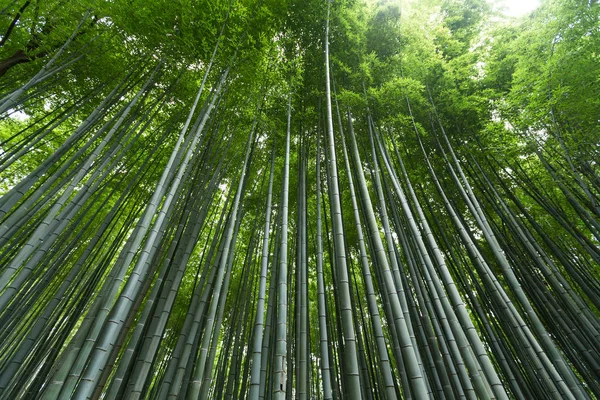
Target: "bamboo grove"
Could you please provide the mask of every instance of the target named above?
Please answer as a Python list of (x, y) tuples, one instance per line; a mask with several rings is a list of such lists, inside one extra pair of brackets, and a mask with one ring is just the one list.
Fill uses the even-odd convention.
[(600, 86), (600, 7), (596, 1), (548, 0), (523, 20), (506, 20), (485, 0), (408, 2), (343, 0), (277, 1), (2, 0), (0, 11), (0, 398), (187, 399), (594, 399), (600, 397)]

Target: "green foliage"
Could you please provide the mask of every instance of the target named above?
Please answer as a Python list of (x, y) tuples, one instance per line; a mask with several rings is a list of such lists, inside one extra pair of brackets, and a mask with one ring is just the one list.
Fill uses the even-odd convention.
[[(115, 398), (133, 394), (134, 376), (142, 373), (144, 397), (166, 398), (173, 370), (202, 397), (218, 397), (213, 388), (227, 387), (224, 397), (235, 397), (250, 386), (250, 358), (259, 283), (281, 282), (279, 249), (287, 248), (287, 286), (266, 286), (265, 309), (271, 300), (271, 357), (282, 294), (287, 293), (286, 345), (289, 389), (299, 387), (296, 358), (301, 336), (309, 342), (307, 362), (312, 382), (321, 384), (320, 309), (325, 308), (332, 383), (345, 397), (343, 351), (349, 348), (343, 332), (350, 324), (362, 338), (361, 381), (383, 394), (384, 371), (395, 381), (387, 391), (420, 397), (408, 378), (408, 356), (419, 355), (424, 364), (415, 368), (448, 399), (458, 394), (465, 382), (486, 381), (469, 395), (485, 398), (495, 378), (511, 396), (526, 398), (560, 387), (552, 374), (586, 383), (580, 387), (591, 395), (600, 388), (593, 380), (593, 358), (583, 356), (590, 331), (597, 328), (600, 194), (600, 54), (599, 2), (544, 0), (540, 8), (522, 19), (502, 20), (486, 0), (366, 1), (141, 0), (3, 1), (0, 5), (0, 36), (17, 20), (0, 51), (0, 67), (22, 52), (26, 57), (0, 74), (0, 106), (9, 105), (0, 118), (0, 185), (0, 200), (0, 280), (0, 323), (0, 368), (10, 367), (10, 378), (0, 378), (0, 390), (25, 396), (29, 390), (77, 392), (93, 381), (97, 397)], [(93, 370), (97, 357), (85, 355), (62, 380), (53, 380), (80, 350), (72, 343), (99, 343), (113, 326), (103, 318), (115, 319), (107, 361), (117, 366), (111, 373)], [(329, 24), (335, 166), (323, 156), (327, 129), (324, 41), (327, 6), (331, 6)], [(267, 277), (259, 276), (268, 173), (272, 150), (275, 164)], [(326, 305), (317, 303), (317, 208), (322, 212)], [(284, 163), (290, 159), (288, 243), (274, 243), (282, 221)], [(307, 301), (308, 338), (296, 333), (296, 296)], [(218, 230), (220, 212), (230, 210), (239, 181), (244, 180), (239, 219), (226, 213)], [(306, 293), (301, 294), (297, 275), (303, 250), (307, 252)], [(460, 385), (440, 384), (446, 372), (432, 363), (462, 372)], [(316, 202), (317, 141), (321, 147), (321, 205)], [(351, 204), (350, 177), (358, 191), (358, 224)], [(241, 174), (251, 131), (255, 136), (246, 175)], [(301, 156), (306, 156), (306, 199), (301, 198)], [(205, 88), (186, 128), (184, 123), (203, 80)], [(366, 273), (360, 261), (359, 231), (365, 236)], [(291, 153), (284, 152), (290, 99)], [(343, 132), (350, 154), (350, 170), (346, 170), (341, 142)], [(225, 255), (219, 251), (228, 236), (230, 226), (236, 237)], [(192, 316), (200, 310), (195, 337), (187, 338)], [(376, 159), (382, 177), (381, 200), (373, 170)], [(331, 174), (335, 168), (340, 189), (338, 205)], [(286, 369), (267, 360), (269, 388), (274, 369)], [(322, 387), (312, 384), (309, 396), (322, 397)], [(357, 142), (357, 154), (351, 148), (350, 122)], [(341, 288), (349, 287), (353, 299), (341, 299)], [(298, 242), (302, 228), (308, 237), (303, 249)], [(84, 332), (86, 317), (99, 325)], [(107, 395), (122, 379), (129, 385)], [(390, 232), (384, 232), (383, 214), (389, 217)], [(212, 292), (216, 281), (225, 282), (221, 292)], [(200, 364), (206, 375), (192, 379)], [(480, 373), (487, 359), (493, 370)], [(581, 333), (566, 327), (581, 324)], [(181, 139), (181, 153), (172, 153)], [(129, 299), (129, 285), (138, 291)], [(551, 372), (537, 373), (540, 364)], [(145, 351), (156, 341), (155, 353)]]

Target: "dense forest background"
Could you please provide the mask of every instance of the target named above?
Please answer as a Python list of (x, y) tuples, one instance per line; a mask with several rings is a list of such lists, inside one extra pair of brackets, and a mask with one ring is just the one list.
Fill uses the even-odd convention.
[(595, 0), (542, 0), (539, 9), (519, 19), (508, 19), (485, 0), (74, 0), (0, 0), (0, 398), (381, 399), (589, 399), (600, 398), (600, 4)]

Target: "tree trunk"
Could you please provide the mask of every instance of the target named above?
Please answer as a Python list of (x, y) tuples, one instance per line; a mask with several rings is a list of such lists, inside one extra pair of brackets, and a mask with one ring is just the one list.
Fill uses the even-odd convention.
[(8, 70), (16, 65), (32, 61), (32, 58), (27, 55), (24, 51), (19, 49), (11, 56), (4, 59), (0, 61), (0, 79), (8, 72)]

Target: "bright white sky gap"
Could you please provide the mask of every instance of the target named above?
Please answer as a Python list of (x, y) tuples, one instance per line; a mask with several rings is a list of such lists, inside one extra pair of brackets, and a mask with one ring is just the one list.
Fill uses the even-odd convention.
[(534, 10), (539, 4), (539, 0), (499, 0), (497, 4), (502, 5), (505, 7), (504, 13), (509, 16), (518, 17), (526, 14)]

